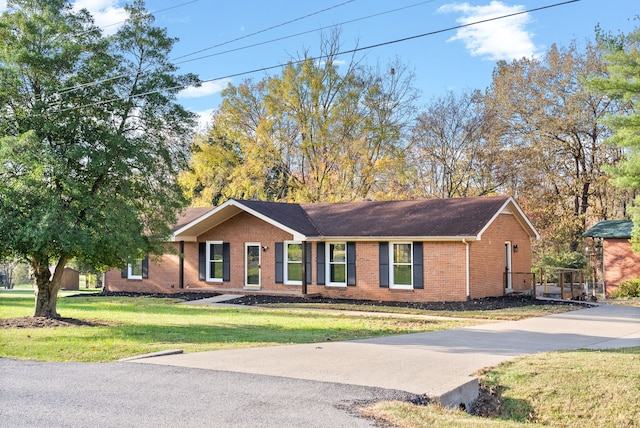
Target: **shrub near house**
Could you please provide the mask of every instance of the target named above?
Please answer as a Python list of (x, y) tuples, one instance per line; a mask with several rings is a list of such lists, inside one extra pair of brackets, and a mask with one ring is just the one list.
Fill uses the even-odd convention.
[(506, 196), (469, 198), (340, 203), (299, 204), (230, 200), (215, 208), (197, 208), (188, 210), (175, 227), (169, 242), (178, 251), (165, 254), (160, 261), (140, 261), (140, 266), (131, 266), (125, 271), (112, 270), (107, 273), (105, 286), (110, 291), (174, 292), (186, 289), (232, 293), (280, 293), (321, 295), (327, 297), (395, 301), (456, 301), (500, 295), (513, 291), (528, 291), (531, 286), (529, 275), (517, 276), (515, 272), (531, 272), (531, 241), (540, 237), (514, 199)]

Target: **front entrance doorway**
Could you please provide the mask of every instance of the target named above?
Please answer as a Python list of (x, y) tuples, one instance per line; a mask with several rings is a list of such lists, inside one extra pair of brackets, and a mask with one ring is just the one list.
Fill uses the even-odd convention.
[(505, 244), (505, 267), (504, 276), (505, 292), (512, 292), (512, 243), (508, 240)]
[(245, 288), (254, 289), (260, 289), (261, 265), (261, 247), (259, 243), (247, 243), (245, 246)]

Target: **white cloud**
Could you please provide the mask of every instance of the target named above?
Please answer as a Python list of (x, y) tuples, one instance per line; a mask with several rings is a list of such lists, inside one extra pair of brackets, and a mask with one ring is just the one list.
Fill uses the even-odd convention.
[[(76, 12), (82, 9), (87, 9), (93, 17), (97, 26), (103, 28), (103, 32), (108, 35), (115, 33), (122, 24), (127, 18), (127, 14), (124, 8), (118, 6), (119, 0), (77, 0), (71, 4)], [(7, 0), (0, 0), (0, 13), (7, 9)]]
[[(458, 29), (455, 36), (447, 41), (461, 40), (473, 56), (478, 56), (493, 61), (519, 59), (523, 57), (532, 57), (538, 54), (538, 49), (532, 41), (532, 34), (526, 30), (526, 26), (531, 22), (530, 14), (526, 13), (510, 17), (470, 26)], [(486, 6), (473, 6), (468, 3), (458, 3), (443, 5), (437, 10), (442, 13), (460, 13), (464, 15), (455, 21), (463, 25), (524, 11), (524, 5), (509, 6), (499, 1), (494, 0)]]
[(199, 131), (205, 131), (212, 123), (213, 114), (217, 109), (208, 109), (201, 111), (193, 111), (197, 116), (197, 124), (198, 122), (197, 129)]
[(128, 16), (124, 8), (119, 6), (119, 0), (76, 0), (73, 4), (73, 9), (78, 11), (84, 8), (88, 10), (93, 17), (97, 26), (102, 28), (104, 33), (108, 35), (115, 33)]
[(178, 97), (181, 98), (198, 98), (215, 94), (220, 92), (227, 87), (227, 86), (231, 81), (231, 79), (222, 79), (220, 80), (211, 81), (203, 83), (200, 87), (189, 87), (179, 92)]

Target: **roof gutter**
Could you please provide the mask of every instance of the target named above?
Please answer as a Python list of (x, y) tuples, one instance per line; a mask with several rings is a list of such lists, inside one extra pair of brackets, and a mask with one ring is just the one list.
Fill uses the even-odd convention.
[(371, 236), (307, 236), (302, 239), (308, 242), (325, 241), (344, 241), (363, 242), (380, 241), (384, 242), (391, 241), (412, 241), (435, 242), (459, 242), (462, 238), (462, 242), (479, 240), (479, 236), (466, 236), (464, 237), (458, 236), (385, 236), (381, 235)]
[(462, 238), (462, 243), (464, 243), (466, 247), (465, 250), (466, 251), (465, 258), (465, 273), (466, 289), (466, 293), (467, 301), (471, 300), (470, 295), (470, 244), (471, 243), (467, 242), (466, 238)]

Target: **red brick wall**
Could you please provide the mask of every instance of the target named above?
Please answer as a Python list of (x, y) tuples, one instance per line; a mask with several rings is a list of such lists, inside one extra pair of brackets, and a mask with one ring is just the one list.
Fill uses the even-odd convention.
[[(334, 298), (419, 302), (424, 301), (466, 301), (466, 245), (460, 241), (446, 242), (423, 242), (424, 289), (404, 290), (381, 288), (379, 284), (379, 242), (356, 242), (356, 274), (357, 286), (339, 287), (317, 285), (317, 265), (316, 242), (312, 243), (312, 283), (307, 286), (308, 293)], [(231, 280), (227, 282), (206, 282), (198, 280), (198, 243), (184, 243), (184, 288), (224, 292), (243, 291), (244, 285), (245, 242), (254, 242), (267, 247), (261, 254), (261, 288), (263, 292), (273, 291), (300, 292), (301, 285), (275, 284), (275, 243), (291, 240), (291, 235), (247, 213), (241, 213), (197, 238), (199, 242), (221, 241), (230, 243), (231, 263)], [(513, 254), (513, 272), (530, 271), (531, 255), (529, 238), (512, 215), (500, 215), (483, 236), (481, 241), (470, 242), (471, 280), (471, 298), (503, 295), (504, 243), (509, 240), (518, 245), (518, 252)], [(120, 278), (120, 272), (116, 270), (107, 273), (107, 288), (114, 291), (173, 292), (179, 291), (178, 274), (178, 255), (166, 254), (158, 261), (149, 260), (149, 279), (135, 281)], [(521, 284), (514, 276), (514, 290), (529, 289), (530, 283)], [(176, 250), (180, 244), (174, 243)]]
[(148, 278), (141, 280), (137, 280), (121, 278), (121, 271), (116, 269), (105, 272), (105, 288), (110, 291), (127, 291), (151, 293), (170, 293), (179, 291), (179, 277), (178, 279), (179, 265), (178, 244), (169, 244), (175, 249), (174, 254), (169, 252), (159, 257), (150, 256), (149, 263)]
[[(245, 284), (245, 243), (255, 243), (268, 248), (261, 252), (261, 288), (269, 290), (290, 290), (296, 287), (275, 283), (275, 243), (293, 239), (292, 235), (265, 222), (247, 213), (243, 212), (198, 237), (198, 242), (215, 241), (230, 242), (230, 255), (231, 263), (230, 268), (231, 276), (231, 282), (204, 282), (198, 281), (189, 285), (193, 287), (208, 287), (243, 290)], [(197, 248), (196, 255), (190, 259), (190, 263), (195, 264), (195, 270), (197, 274)]]
[[(531, 289), (531, 243), (528, 235), (513, 215), (509, 214), (500, 214), (486, 231), (482, 234), (481, 240), (472, 242), (470, 247), (471, 273), (471, 298), (479, 298), (491, 296), (498, 296), (504, 294), (505, 246), (505, 241), (511, 241), (512, 247), (511, 255), (512, 261), (512, 290), (517, 291), (527, 291)], [(518, 252), (513, 251), (514, 245), (518, 245)]]
[(606, 293), (608, 295), (615, 291), (620, 283), (633, 278), (640, 276), (640, 255), (632, 251), (629, 239), (604, 239), (603, 244), (603, 259)]

